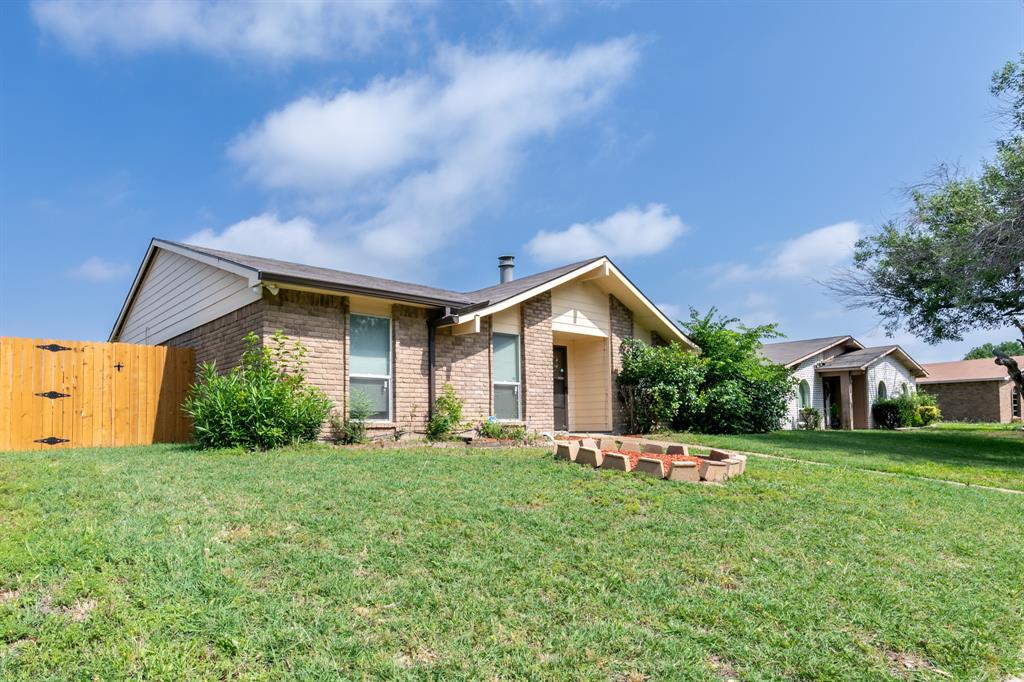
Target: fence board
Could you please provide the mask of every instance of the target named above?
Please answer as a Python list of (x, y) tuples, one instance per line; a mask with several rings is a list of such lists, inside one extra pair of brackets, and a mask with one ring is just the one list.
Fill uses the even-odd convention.
[[(0, 450), (32, 450), (77, 447), (149, 444), (156, 442), (185, 442), (191, 439), (191, 425), (179, 408), (193, 380), (195, 354), (192, 350), (158, 346), (0, 337)], [(68, 397), (47, 398), (37, 395), (51, 391), (63, 393)], [(38, 347), (54, 343), (67, 349), (54, 352)], [(50, 437), (67, 440), (53, 445), (37, 442)]]

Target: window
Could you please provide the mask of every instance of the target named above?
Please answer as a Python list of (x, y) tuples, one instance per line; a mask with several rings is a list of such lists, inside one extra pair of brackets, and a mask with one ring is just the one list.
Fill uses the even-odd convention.
[(799, 383), (799, 399), (801, 408), (806, 408), (811, 406), (810, 389), (808, 382), (804, 380)]
[(1012, 416), (1018, 418), (1022, 418), (1022, 397), (1020, 392), (1016, 390), (1013, 390), (1012, 395)]
[(885, 400), (887, 397), (887, 388), (884, 381), (880, 381), (878, 385), (877, 389), (876, 400)]
[(350, 397), (360, 392), (369, 400), (372, 412), (369, 418), (373, 420), (389, 420), (391, 400), (390, 389), (391, 365), (391, 319), (373, 316), (352, 314), (350, 318), (350, 354), (349, 361)]
[(498, 333), (494, 333), (492, 339), (494, 408), (494, 416), (500, 420), (520, 420), (520, 339), (518, 335)]
[(901, 392), (903, 396), (909, 396), (910, 394), (910, 388), (908, 384), (904, 382), (901, 386)]

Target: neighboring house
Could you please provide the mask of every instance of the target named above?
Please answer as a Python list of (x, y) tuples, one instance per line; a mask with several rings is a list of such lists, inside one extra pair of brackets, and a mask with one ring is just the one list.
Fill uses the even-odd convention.
[[(1009, 422), (1022, 417), (1021, 396), (1003, 366), (995, 364), (994, 358), (925, 364), (929, 376), (919, 381), (921, 389), (936, 396), (944, 420), (957, 421)], [(1016, 356), (1017, 365), (1024, 367), (1024, 356)]]
[[(790, 400), (783, 429), (799, 428), (801, 407), (815, 407), (822, 416), (822, 428), (874, 428), (871, 406), (878, 399), (915, 391), (917, 380), (928, 373), (897, 345), (866, 348), (851, 336), (847, 335), (765, 344), (760, 353), (766, 358), (793, 370), (798, 383)], [(832, 404), (836, 405), (836, 420), (830, 419)]]
[(307, 378), (327, 392), (339, 411), (347, 409), (349, 395), (358, 388), (371, 398), (375, 411), (370, 427), (374, 432), (423, 433), (435, 396), (449, 382), (465, 402), (464, 417), (479, 421), (491, 416), (535, 430), (614, 431), (622, 425), (615, 384), (623, 338), (636, 337), (651, 343), (674, 341), (696, 350), (696, 346), (605, 257), (593, 258), (514, 280), (512, 256), (499, 259), (500, 283), (472, 292), (459, 292), (153, 239), (111, 333), (111, 341), (194, 347), (197, 362), (213, 361), (224, 370), (238, 363), (243, 337), (250, 331), (265, 340), (278, 329), (302, 342), (308, 350)]

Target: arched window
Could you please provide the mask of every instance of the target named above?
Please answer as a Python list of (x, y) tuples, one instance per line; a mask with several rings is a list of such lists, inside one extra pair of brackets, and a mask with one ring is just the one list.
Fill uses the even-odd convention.
[(887, 389), (884, 381), (880, 381), (877, 388), (876, 400), (883, 400), (887, 398)]
[(799, 385), (799, 390), (800, 408), (811, 407), (810, 392), (810, 388), (807, 380), (802, 380)]

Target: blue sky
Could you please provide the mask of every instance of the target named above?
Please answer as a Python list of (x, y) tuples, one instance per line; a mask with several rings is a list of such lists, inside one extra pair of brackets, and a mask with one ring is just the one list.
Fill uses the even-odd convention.
[[(852, 333), (866, 343), (886, 342), (871, 313), (847, 311), (814, 283), (848, 262), (851, 243), (906, 207), (903, 188), (921, 180), (941, 161), (974, 171), (999, 133), (987, 87), (990, 73), (1024, 47), (1024, 5), (1009, 1), (986, 3), (715, 4), (506, 2), (487, 4), (172, 4), (48, 2), (3, 5), (0, 41), (0, 335), (105, 340), (150, 237), (157, 236), (462, 289), (475, 289), (495, 282), (497, 254), (516, 253), (520, 274), (603, 251), (671, 315), (713, 305), (752, 324), (776, 320), (789, 338)], [(929, 347), (900, 332), (895, 339), (922, 361), (958, 358), (972, 344), (1012, 337), (1008, 331), (980, 331), (962, 343)]]

